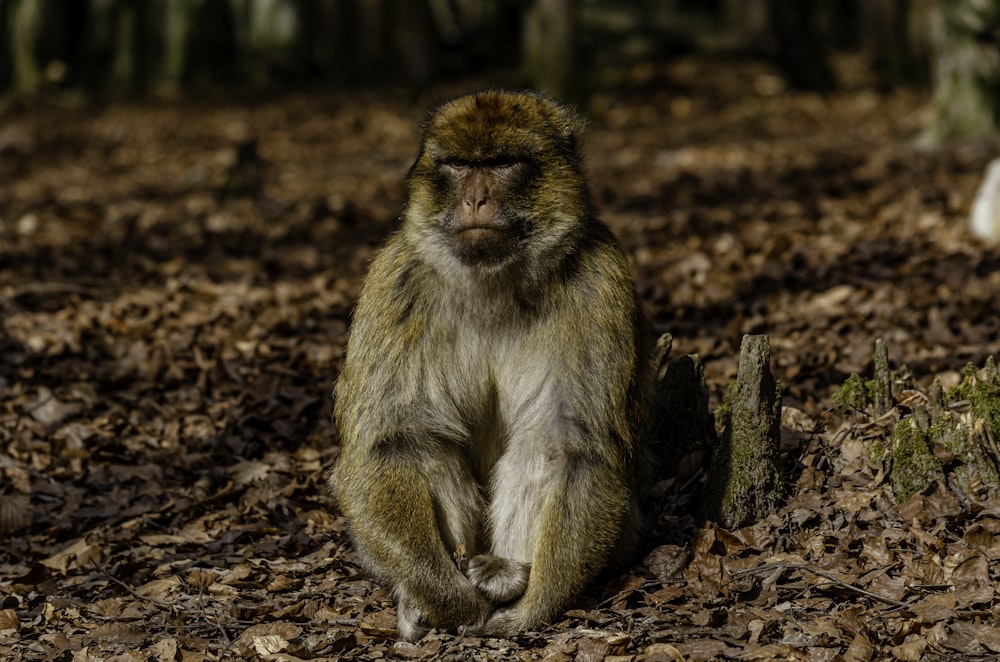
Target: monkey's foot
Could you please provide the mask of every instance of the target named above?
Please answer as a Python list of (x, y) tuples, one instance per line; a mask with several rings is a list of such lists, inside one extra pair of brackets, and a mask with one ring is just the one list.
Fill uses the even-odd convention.
[(415, 641), (421, 639), (429, 630), (424, 622), (422, 613), (414, 600), (405, 595), (399, 595), (397, 603), (397, 631), (400, 637), (407, 641)]
[(544, 620), (531, 615), (522, 608), (517, 606), (512, 606), (496, 610), (482, 626), (467, 629), (466, 632), (473, 635), (511, 639), (516, 637), (521, 632), (537, 629), (544, 625)]
[(492, 604), (503, 604), (511, 602), (521, 596), (526, 591), (531, 564), (499, 557), (489, 554), (482, 554), (474, 557), (469, 561), (466, 573), (469, 579)]

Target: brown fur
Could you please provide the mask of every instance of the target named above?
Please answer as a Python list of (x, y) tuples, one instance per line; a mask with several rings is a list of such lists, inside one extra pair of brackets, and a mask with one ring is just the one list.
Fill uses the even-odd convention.
[[(577, 144), (582, 123), (571, 111), (535, 93), (486, 92), (462, 97), (440, 107), (426, 122), (421, 151), (408, 176), (409, 195), (401, 228), (374, 258), (355, 311), (346, 364), (337, 386), (336, 418), (342, 449), (329, 484), (349, 521), (362, 563), (396, 592), (401, 637), (420, 637), (427, 627), (468, 627), (503, 636), (538, 626), (557, 615), (611, 558), (631, 546), (638, 519), (635, 494), (635, 463), (644, 437), (646, 404), (652, 380), (647, 326), (636, 301), (626, 259), (610, 232), (593, 214)], [(455, 563), (454, 554), (463, 548), (472, 560), (465, 569)]]

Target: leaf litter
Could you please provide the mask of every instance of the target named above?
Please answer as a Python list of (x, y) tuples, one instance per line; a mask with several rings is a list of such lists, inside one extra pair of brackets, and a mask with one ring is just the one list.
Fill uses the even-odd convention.
[[(716, 403), (735, 371), (741, 334), (768, 333), (776, 376), (786, 384), (782, 445), (790, 483), (789, 498), (777, 514), (734, 532), (698, 520), (698, 479), (663, 477), (663, 497), (636, 565), (603, 577), (556, 623), (511, 641), (434, 632), (417, 643), (397, 642), (392, 596), (362, 573), (347, 541), (345, 523), (325, 491), (325, 478), (338, 453), (329, 391), (341, 365), (350, 312), (371, 252), (392, 228), (403, 201), (402, 177), (415, 151), (421, 112), (386, 95), (288, 97), (248, 106), (120, 105), (73, 117), (54, 110), (5, 117), (1, 129), (23, 136), (0, 150), (0, 492), (0, 657), (27, 660), (373, 660), (377, 659), (726, 660), (986, 660), (1000, 654), (998, 580), (1000, 501), (982, 490), (956, 490), (946, 476), (902, 502), (871, 450), (936, 376), (953, 385), (965, 365), (999, 352), (1000, 251), (972, 239), (964, 221), (983, 170), (997, 145), (961, 145), (919, 152), (910, 143), (927, 114), (927, 95), (856, 88), (828, 97), (791, 93), (767, 98), (753, 92), (754, 77), (774, 75), (761, 65), (680, 60), (655, 70), (659, 87), (638, 89), (626, 67), (590, 99), (589, 168), (596, 202), (630, 254), (640, 296), (656, 326), (674, 334), (674, 353), (699, 353)], [(887, 416), (833, 405), (833, 394), (852, 373), (871, 375), (873, 338), (881, 336), (918, 381)]]

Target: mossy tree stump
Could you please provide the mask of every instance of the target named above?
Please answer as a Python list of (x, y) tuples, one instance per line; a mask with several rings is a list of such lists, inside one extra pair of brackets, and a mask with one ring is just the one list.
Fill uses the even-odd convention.
[(728, 390), (721, 412), (723, 431), (721, 441), (713, 458), (709, 480), (706, 486), (706, 516), (728, 529), (735, 529), (755, 523), (776, 511), (786, 494), (779, 454), (780, 443), (781, 388), (771, 374), (768, 337), (761, 335), (745, 335), (742, 340), (737, 378)]
[(961, 382), (946, 391), (937, 378), (925, 393), (912, 387), (898, 388), (904, 381), (891, 369), (885, 345), (880, 338), (875, 344), (874, 377), (869, 383), (854, 375), (845, 383), (837, 399), (841, 405), (855, 409), (870, 407), (876, 418), (892, 413), (898, 417), (888, 438), (874, 440), (869, 450), (870, 458), (880, 466), (891, 482), (897, 501), (902, 502), (942, 481), (965, 497), (992, 498), (1000, 496), (1000, 378), (994, 358), (988, 358), (982, 369), (967, 365)]
[(946, 391), (936, 379), (927, 395), (927, 403), (914, 404), (909, 415), (903, 417), (894, 427), (891, 446), (880, 458), (888, 464), (888, 470), (898, 501), (904, 501), (915, 493), (922, 492), (940, 479), (945, 478), (960, 492), (971, 497), (992, 498), (1000, 496), (1000, 379), (994, 359), (990, 356), (981, 370), (968, 365), (960, 384)]

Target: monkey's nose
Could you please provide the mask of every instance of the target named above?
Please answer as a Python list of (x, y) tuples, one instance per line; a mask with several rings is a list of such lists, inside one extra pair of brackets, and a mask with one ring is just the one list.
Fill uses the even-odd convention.
[(490, 202), (490, 193), (489, 178), (487, 174), (480, 172), (475, 172), (468, 181), (464, 193), (463, 200), (463, 204), (467, 211), (473, 215), (477, 215), (482, 212), (484, 207)]
[(472, 198), (465, 198), (464, 204), (468, 210), (474, 213), (478, 213), (489, 201), (489, 196), (486, 194)]

